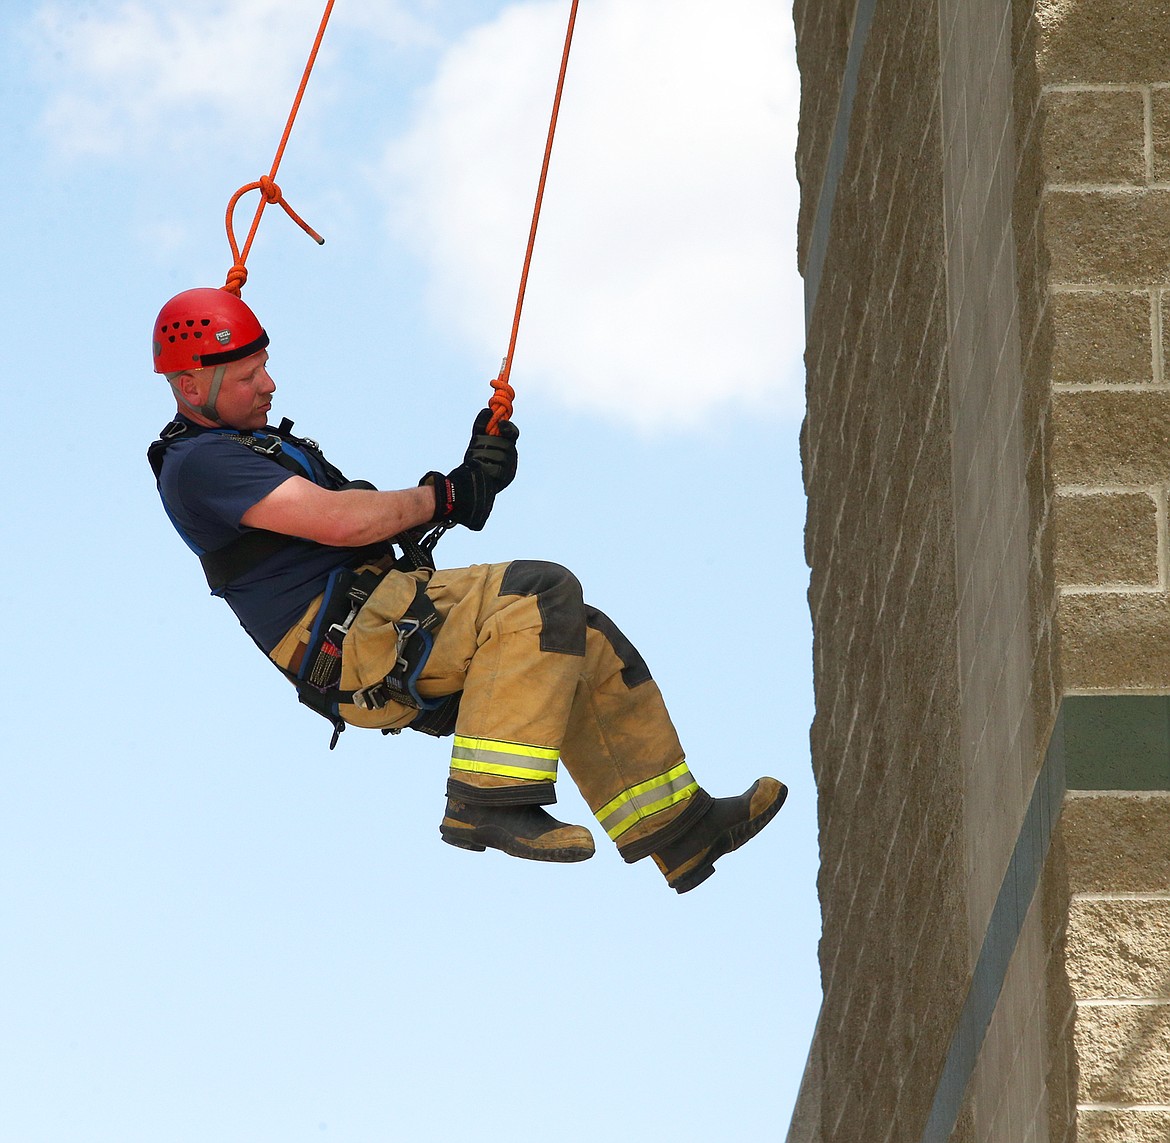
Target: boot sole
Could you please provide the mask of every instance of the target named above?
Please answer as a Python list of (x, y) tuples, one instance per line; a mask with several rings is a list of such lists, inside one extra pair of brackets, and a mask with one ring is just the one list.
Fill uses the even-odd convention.
[(780, 782), (778, 796), (772, 804), (756, 817), (726, 830), (714, 840), (700, 864), (669, 884), (677, 893), (682, 894), (692, 890), (709, 878), (715, 871), (715, 861), (739, 848), (761, 831), (777, 814), (787, 800), (788, 788)]
[(508, 855), (522, 859), (558, 863), (574, 863), (586, 860), (594, 855), (594, 849), (581, 846), (572, 846), (549, 848), (539, 848), (525, 845), (513, 835), (498, 827), (483, 826), (465, 830), (449, 827), (444, 823), (440, 828), (441, 837), (444, 842), (458, 848), (473, 852), (482, 852), (488, 848), (496, 849)]

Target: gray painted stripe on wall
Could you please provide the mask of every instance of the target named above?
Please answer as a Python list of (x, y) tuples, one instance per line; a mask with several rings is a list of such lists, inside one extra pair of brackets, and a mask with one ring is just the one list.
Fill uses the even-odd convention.
[(876, 6), (876, 0), (858, 0), (842, 84), (834, 130), (818, 199), (804, 274), (806, 333), (811, 326), (828, 246), (832, 214), (839, 183), (844, 167), (858, 78)]
[(921, 1143), (947, 1143), (952, 1134), (987, 1031), (1003, 987), (1008, 967), (1038, 886), (1065, 791), (1064, 754), (1064, 716), (1062, 710), (1050, 742), (1007, 870), (1003, 879), (940, 1079)]

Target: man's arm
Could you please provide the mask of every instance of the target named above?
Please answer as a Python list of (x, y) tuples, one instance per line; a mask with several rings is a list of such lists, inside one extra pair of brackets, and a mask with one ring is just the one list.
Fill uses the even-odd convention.
[(241, 518), (243, 525), (298, 537), (329, 546), (358, 547), (390, 538), (405, 530), (430, 522), (436, 513), (435, 490), (428, 486), (396, 491), (347, 490), (333, 491), (322, 488), (305, 478), (293, 475), (247, 510)]

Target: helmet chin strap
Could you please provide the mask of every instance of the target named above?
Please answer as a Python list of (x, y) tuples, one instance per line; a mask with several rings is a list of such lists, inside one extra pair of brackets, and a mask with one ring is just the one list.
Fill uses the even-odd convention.
[(221, 364), (215, 367), (206, 403), (202, 405), (193, 405), (185, 399), (174, 379), (182, 374), (177, 373), (167, 375), (167, 379), (179, 403), (185, 407), (218, 424), (223, 425), (223, 419), (217, 414), (216, 405), (218, 396), (226, 370), (226, 364)]

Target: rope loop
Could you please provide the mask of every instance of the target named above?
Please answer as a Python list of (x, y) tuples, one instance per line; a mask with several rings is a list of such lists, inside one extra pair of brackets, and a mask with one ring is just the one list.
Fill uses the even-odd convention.
[[(246, 261), (265, 209), (270, 204), (278, 204), (294, 222), (320, 245), (324, 245), (324, 239), (306, 223), (288, 204), (275, 179), (331, 14), (334, 0), (327, 0), (324, 11), (281, 138), (269, 174), (240, 188), (231, 198), (227, 207), (225, 223), (233, 262), (223, 289), (238, 296), (247, 278)], [(237, 245), (233, 222), (235, 207), (241, 197), (253, 190), (260, 190), (260, 200), (242, 249)]]
[[(259, 180), (245, 185), (232, 196), (226, 212), (225, 223), (229, 243), (234, 263), (223, 288), (238, 295), (246, 279), (245, 264), (265, 208), (269, 203), (279, 205), (294, 222), (320, 245), (324, 245), (324, 239), (299, 216), (286, 201), (280, 188), (269, 176), (262, 176)], [(237, 243), (234, 231), (234, 214), (236, 205), (243, 195), (257, 189), (261, 195), (260, 202), (242, 250)]]

